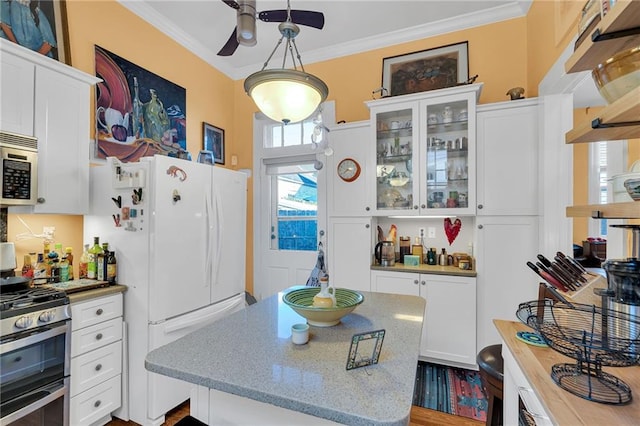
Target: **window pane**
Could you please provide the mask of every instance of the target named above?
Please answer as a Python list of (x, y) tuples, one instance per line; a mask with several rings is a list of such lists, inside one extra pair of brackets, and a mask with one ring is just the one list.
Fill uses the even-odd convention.
[(273, 177), (277, 182), (277, 206), (278, 250), (305, 250), (314, 251), (317, 247), (317, 172), (312, 165), (300, 165), (301, 171), (296, 173), (284, 173)]

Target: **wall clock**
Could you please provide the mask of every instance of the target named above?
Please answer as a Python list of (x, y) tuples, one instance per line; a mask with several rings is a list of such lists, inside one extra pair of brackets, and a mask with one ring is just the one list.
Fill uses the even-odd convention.
[(345, 158), (338, 164), (337, 171), (340, 178), (346, 182), (352, 182), (356, 180), (359, 176), (361, 171), (361, 167), (359, 163), (355, 160), (351, 158)]

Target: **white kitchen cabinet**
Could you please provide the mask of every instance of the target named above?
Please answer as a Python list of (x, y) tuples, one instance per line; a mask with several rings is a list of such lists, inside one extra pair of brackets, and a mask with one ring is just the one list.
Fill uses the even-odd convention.
[(539, 137), (538, 98), (481, 105), (477, 109), (477, 216), (512, 215), (538, 215), (539, 198), (538, 191), (538, 141)]
[(377, 216), (400, 215), (475, 215), (475, 195), (476, 103), (482, 87), (482, 83), (381, 99), (366, 103), (370, 110), (370, 140), (375, 141), (375, 150), (369, 154), (369, 169), (377, 174), (369, 179), (371, 202), (376, 204), (372, 214)]
[(526, 264), (527, 260), (535, 263), (538, 252), (539, 237), (538, 233), (539, 221), (537, 216), (500, 216), (480, 217), (476, 219), (477, 230), (476, 235), (477, 241), (475, 246), (477, 279), (477, 347), (481, 349), (489, 345), (500, 343), (500, 337), (493, 323), (493, 319), (518, 320), (515, 314), (520, 303), (536, 299), (540, 279)]
[(520, 401), (524, 404), (524, 408), (535, 421), (535, 425), (540, 426), (549, 426), (553, 425), (549, 415), (527, 379), (507, 344), (502, 341), (502, 354), (504, 362), (504, 366), (503, 371), (504, 375), (503, 392), (504, 397), (503, 406), (503, 414), (504, 424), (518, 424)]
[(122, 293), (116, 294), (71, 304), (72, 320), (71, 354), (70, 419), (71, 425), (95, 425), (107, 423), (111, 418), (111, 413), (120, 407), (122, 400), (121, 383), (122, 379), (123, 297)]
[(19, 212), (65, 214), (85, 214), (88, 210), (88, 194), (90, 139), (90, 90), (99, 79), (11, 42), (0, 40), (0, 49), (2, 60), (2, 110), (1, 129), (36, 137), (38, 141), (38, 204), (34, 206), (10, 208)]
[(327, 265), (331, 284), (335, 287), (364, 291), (371, 291), (369, 270), (371, 263), (372, 244), (371, 217), (362, 218), (354, 217), (329, 217)]
[[(15, 55), (4, 54), (4, 48), (0, 57), (0, 93), (3, 93), (0, 97), (0, 130), (29, 136), (33, 136), (34, 128), (34, 97), (35, 65), (30, 61)], [(3, 41), (2, 47), (7, 42)]]
[[(371, 197), (368, 193), (369, 188), (370, 170), (366, 165), (369, 153), (372, 146), (367, 140), (370, 136), (369, 121), (356, 122), (337, 125), (329, 130), (329, 145), (333, 150), (333, 155), (326, 158), (328, 193), (328, 216), (356, 217), (371, 216)], [(361, 169), (359, 177), (353, 181), (347, 182), (339, 177), (337, 171), (338, 164), (345, 159), (353, 159), (359, 164)]]
[(410, 273), (374, 270), (371, 273), (371, 285), (372, 291), (411, 295), (418, 295), (426, 299), (426, 304), (420, 354), (420, 358), (425, 360), (454, 366), (469, 367), (475, 365), (476, 353), (476, 278), (445, 275)]

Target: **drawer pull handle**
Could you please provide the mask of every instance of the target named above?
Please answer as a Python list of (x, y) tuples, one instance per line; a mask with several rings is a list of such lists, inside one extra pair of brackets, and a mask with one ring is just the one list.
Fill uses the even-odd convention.
[(101, 315), (103, 314), (103, 310), (104, 309), (100, 308), (96, 311), (96, 315)]
[(414, 284), (416, 285), (420, 283), (419, 282), (418, 280), (414, 280)]
[(96, 400), (98, 401), (95, 401), (94, 406), (96, 408), (100, 406), (101, 405), (101, 401), (100, 400)]
[(95, 371), (100, 371), (102, 369), (102, 365), (101, 364), (97, 364), (95, 367)]
[(96, 336), (96, 340), (101, 340), (103, 338), (103, 334), (102, 333), (98, 333)]

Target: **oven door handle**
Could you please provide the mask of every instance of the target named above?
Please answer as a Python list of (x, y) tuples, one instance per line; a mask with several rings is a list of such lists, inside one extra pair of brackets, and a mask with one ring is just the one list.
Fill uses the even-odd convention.
[(44, 331), (38, 331), (35, 328), (33, 333), (25, 337), (5, 342), (0, 345), (0, 354), (4, 354), (13, 350), (32, 345), (59, 335), (66, 333), (68, 331), (70, 324), (68, 320), (59, 325), (53, 325), (48, 329)]
[(68, 398), (69, 386), (69, 377), (51, 384), (45, 387), (37, 389), (22, 396), (15, 401), (11, 401), (14, 403), (18, 403), (22, 400), (30, 400), (33, 396), (46, 391), (47, 395), (19, 409), (0, 419), (0, 424), (7, 425), (27, 415), (40, 409), (50, 403), (61, 397)]

